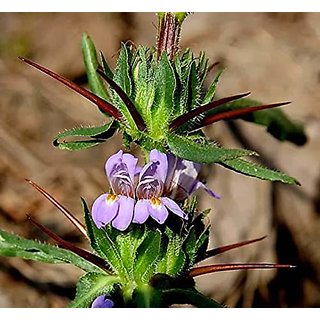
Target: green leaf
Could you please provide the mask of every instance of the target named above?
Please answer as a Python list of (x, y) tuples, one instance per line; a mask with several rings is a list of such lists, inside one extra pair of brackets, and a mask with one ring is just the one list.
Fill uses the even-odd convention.
[(102, 62), (102, 65), (104, 73), (110, 78), (113, 79), (114, 77), (114, 75), (107, 62), (102, 52), (100, 52), (100, 58)]
[(157, 272), (166, 274), (171, 276), (176, 277), (180, 274), (183, 269), (186, 259), (185, 254), (182, 249), (182, 245), (183, 239), (178, 235), (168, 228), (166, 228), (166, 234), (169, 240), (167, 246), (162, 246), (164, 251), (162, 259), (159, 262), (157, 266)]
[[(281, 141), (289, 141), (297, 145), (304, 145), (307, 141), (306, 133), (302, 124), (296, 121), (291, 120), (282, 110), (278, 109), (270, 109), (268, 110), (262, 110), (254, 112), (251, 114), (241, 117), (241, 119), (261, 125), (266, 127), (268, 132), (277, 139)], [(261, 105), (261, 103), (250, 99), (244, 98), (229, 103), (214, 110), (214, 112), (221, 112), (231, 110), (235, 110), (255, 106)]]
[(296, 179), (278, 171), (272, 170), (261, 165), (254, 163), (241, 159), (234, 159), (232, 160), (226, 160), (220, 163), (218, 163), (227, 168), (246, 175), (258, 178), (263, 180), (276, 181), (280, 181), (284, 183), (290, 184), (294, 184), (301, 185)]
[(115, 238), (120, 251), (121, 257), (124, 265), (130, 275), (133, 275), (133, 271), (135, 266), (135, 262), (137, 254), (137, 250), (145, 238), (147, 234), (147, 232), (143, 225), (132, 224), (129, 229), (129, 232), (126, 233), (120, 232), (118, 234)]
[(109, 263), (114, 271), (120, 276), (125, 277), (129, 276), (121, 257), (118, 246), (116, 244), (111, 238), (106, 229), (98, 229), (93, 221), (89, 210), (85, 201), (82, 197), (81, 199), (83, 207), (85, 220), (88, 236), (90, 240), (92, 248), (104, 259)]
[(137, 254), (137, 258), (135, 264), (134, 276), (137, 282), (144, 282), (151, 277), (155, 267), (155, 262), (159, 255), (160, 249), (161, 236), (159, 231), (149, 231), (141, 245), (138, 247)]
[(202, 102), (202, 105), (207, 105), (205, 104), (211, 103), (215, 95), (216, 91), (217, 85), (224, 71), (225, 70), (220, 70), (217, 74), (210, 86)]
[(189, 70), (188, 81), (187, 85), (188, 89), (188, 96), (186, 105), (187, 109), (182, 111), (184, 112), (183, 113), (196, 107), (200, 92), (199, 91), (199, 80), (197, 76), (196, 70), (196, 66), (195, 59), (191, 64)]
[(83, 58), (86, 69), (89, 85), (91, 90), (97, 95), (106, 101), (110, 101), (110, 97), (108, 92), (101, 78), (96, 71), (98, 67), (99, 63), (98, 62), (96, 50), (93, 42), (88, 35), (84, 33), (82, 37), (82, 50)]
[(68, 263), (78, 267), (86, 271), (90, 271), (101, 272), (101, 270), (89, 262), (83, 259), (77, 255), (67, 250), (51, 245), (43, 243), (38, 242), (33, 240), (26, 239), (17, 235), (0, 230), (0, 255), (4, 256), (13, 257), (18, 257), (24, 259), (56, 264), (59, 263)]
[[(124, 43), (121, 43), (120, 53), (117, 62), (114, 74), (113, 80), (117, 83), (131, 100), (132, 90), (130, 63), (130, 56), (129, 58), (130, 53), (128, 49)], [(136, 128), (135, 123), (127, 107), (117, 93), (112, 89), (113, 95), (113, 99), (118, 108), (124, 116), (131, 128)]]
[(169, 306), (173, 304), (190, 304), (197, 307), (202, 308), (220, 308), (224, 306), (204, 295), (193, 288), (173, 288), (171, 289), (161, 290), (162, 294), (164, 306)]
[(172, 134), (167, 135), (167, 142), (171, 152), (178, 157), (199, 163), (213, 163), (238, 158), (244, 156), (258, 155), (254, 151), (238, 149), (227, 149), (221, 148), (213, 144), (205, 143), (198, 143), (193, 141), (188, 138)]
[(137, 55), (139, 59), (134, 69), (133, 75), (134, 79), (135, 89), (135, 105), (138, 111), (142, 116), (147, 126), (150, 127), (152, 118), (151, 117), (151, 109), (153, 105), (155, 93), (154, 68), (148, 60), (147, 62), (148, 49), (144, 47), (139, 47)]
[(107, 276), (102, 274), (94, 273), (88, 273), (81, 277), (77, 285), (76, 295), (75, 299), (71, 302), (70, 307), (75, 308), (86, 308), (90, 307), (92, 303), (95, 298), (101, 295), (110, 293), (113, 289), (115, 284), (119, 283), (119, 279), (115, 276)]
[(163, 53), (160, 58), (155, 75), (155, 94), (153, 107), (151, 111), (152, 113), (152, 127), (150, 128), (151, 132), (150, 134), (156, 136), (160, 136), (163, 134), (163, 130), (167, 128), (170, 115), (174, 113), (174, 94), (176, 83), (174, 71), (168, 58), (167, 54)]
[[(68, 150), (73, 151), (89, 148), (98, 144), (104, 142), (114, 134), (117, 128), (114, 121), (109, 121), (111, 122), (105, 124), (101, 126), (85, 127), (74, 128), (66, 130), (60, 133), (54, 137), (53, 144), (60, 149)], [(92, 138), (87, 140), (68, 141), (62, 140), (64, 141), (59, 141), (60, 139), (65, 138), (69, 138), (72, 137), (83, 137)]]

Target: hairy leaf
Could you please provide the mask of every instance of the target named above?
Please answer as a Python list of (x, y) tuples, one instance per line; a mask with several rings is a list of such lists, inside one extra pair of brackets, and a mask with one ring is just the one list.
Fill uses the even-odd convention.
[[(105, 124), (101, 126), (85, 127), (74, 128), (66, 130), (60, 133), (54, 137), (53, 144), (60, 149), (71, 150), (71, 151), (85, 149), (96, 145), (103, 142), (114, 134), (117, 128), (114, 121), (109, 121), (111, 122)], [(72, 137), (86, 137), (91, 139), (86, 140), (68, 141), (62, 140), (64, 141), (59, 141), (60, 139), (65, 138), (69, 138)]]
[(294, 184), (301, 185), (296, 179), (278, 171), (272, 170), (261, 165), (241, 159), (233, 159), (231, 160), (225, 160), (219, 163), (223, 166), (227, 168), (246, 175), (258, 178), (263, 180), (276, 181), (280, 181), (284, 183), (290, 184)]
[(202, 105), (208, 104), (212, 102), (212, 101), (215, 96), (216, 89), (219, 81), (222, 75), (224, 70), (220, 70), (217, 74), (210, 86), (202, 102)]
[(178, 157), (188, 160), (200, 163), (213, 163), (238, 158), (244, 156), (257, 155), (254, 151), (237, 149), (225, 149), (209, 143), (203, 144), (198, 143), (193, 141), (188, 138), (172, 134), (169, 134), (167, 138), (168, 145), (172, 153)]
[(156, 71), (155, 78), (156, 85), (155, 89), (155, 93), (154, 104), (152, 110), (152, 126), (151, 131), (157, 136), (161, 135), (166, 128), (168, 123), (169, 118), (172, 113), (174, 109), (174, 94), (176, 82), (175, 81), (175, 74), (167, 55), (166, 54), (162, 54)]
[(115, 276), (107, 276), (102, 274), (94, 273), (88, 273), (81, 277), (77, 285), (76, 295), (74, 300), (71, 302), (70, 307), (75, 308), (86, 308), (90, 307), (92, 303), (95, 298), (101, 295), (110, 293), (113, 289), (115, 284), (119, 282), (119, 279)]
[(82, 37), (82, 50), (83, 58), (86, 69), (88, 81), (91, 90), (97, 95), (106, 101), (110, 101), (110, 96), (100, 77), (96, 71), (98, 67), (99, 63), (98, 62), (96, 50), (93, 42), (89, 36), (85, 32)]
[(165, 251), (161, 260), (158, 264), (157, 269), (158, 273), (164, 273), (171, 276), (178, 276), (181, 272), (184, 266), (186, 259), (185, 253), (181, 250), (182, 246), (183, 239), (178, 235), (168, 228), (166, 228), (166, 233), (168, 237), (168, 244), (164, 249)]
[[(116, 66), (114, 74), (113, 80), (124, 92), (131, 100), (132, 91), (132, 87), (130, 67), (130, 53), (126, 45), (122, 42), (118, 60)], [(135, 128), (136, 126), (135, 122), (130, 113), (126, 105), (115, 90), (113, 90), (113, 101), (124, 116), (127, 122), (131, 128)]]
[(55, 246), (48, 244), (42, 243), (32, 240), (26, 239), (17, 235), (0, 230), (0, 255), (5, 256), (14, 257), (18, 257), (24, 259), (56, 264), (59, 263), (68, 263), (78, 267), (86, 271), (102, 272), (101, 270), (89, 262), (75, 254), (67, 250), (59, 248)]
[(161, 237), (160, 232), (156, 231), (150, 231), (146, 236), (144, 240), (138, 249), (137, 254), (137, 259), (135, 263), (135, 267), (134, 274), (136, 281), (144, 281), (148, 279), (152, 275), (154, 268), (154, 264), (159, 254), (160, 250), (160, 245)]

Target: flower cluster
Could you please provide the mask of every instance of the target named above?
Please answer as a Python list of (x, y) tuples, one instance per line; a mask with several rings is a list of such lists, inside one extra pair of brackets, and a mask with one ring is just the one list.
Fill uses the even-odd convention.
[[(170, 211), (183, 219), (188, 219), (187, 215), (180, 207), (177, 203), (182, 201), (192, 193), (198, 189), (203, 187), (212, 197), (219, 198), (213, 191), (208, 188), (201, 182), (197, 178), (201, 165), (190, 161), (181, 159), (176, 157), (171, 154), (164, 154), (153, 148), (149, 155), (149, 162), (142, 168), (137, 165), (138, 159), (129, 153), (125, 153), (121, 150), (112, 156), (106, 161), (105, 170), (112, 189), (112, 193), (105, 193), (99, 196), (94, 202), (92, 208), (92, 218), (99, 229), (111, 223), (114, 228), (123, 231), (127, 229), (131, 222), (135, 223), (144, 224), (149, 216), (162, 225), (166, 220)], [(137, 183), (135, 183), (135, 176), (138, 176)]]

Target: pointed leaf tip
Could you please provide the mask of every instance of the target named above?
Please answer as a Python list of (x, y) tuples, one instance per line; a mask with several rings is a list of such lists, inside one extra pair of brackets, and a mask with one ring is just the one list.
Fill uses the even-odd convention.
[(247, 93), (240, 94), (227, 97), (214, 101), (202, 106), (200, 106), (196, 108), (185, 114), (183, 114), (175, 119), (174, 119), (170, 125), (170, 129), (171, 131), (175, 130), (187, 122), (194, 118), (219, 106), (235, 100), (240, 99), (251, 94), (251, 92), (247, 92)]
[(275, 269), (286, 268), (295, 268), (295, 265), (283, 264), (259, 263), (236, 263), (234, 264), (218, 264), (210, 265), (206, 266), (196, 267), (190, 270), (189, 275), (190, 277), (194, 277), (206, 274), (223, 271), (247, 270), (250, 269), (272, 269), (277, 268)]
[(106, 272), (110, 274), (111, 274), (111, 269), (109, 265), (107, 265), (106, 261), (99, 257), (83, 249), (73, 245), (73, 244), (63, 239), (59, 236), (43, 225), (38, 222), (34, 219), (28, 214), (26, 214), (28, 220), (43, 232), (50, 238), (54, 240), (59, 246), (76, 254), (82, 258), (90, 262)]
[(253, 239), (235, 243), (234, 244), (218, 247), (207, 251), (203, 260), (217, 255), (234, 249), (238, 248), (264, 240), (267, 236), (265, 234), (265, 236), (258, 238)]
[(59, 211), (63, 213), (70, 222), (87, 238), (87, 234), (85, 226), (68, 210), (62, 205), (53, 197), (47, 192), (42, 188), (34, 182), (28, 179), (25, 179), (29, 184), (39, 192), (56, 207)]
[(198, 127), (198, 129), (205, 126), (209, 125), (215, 122), (217, 122), (221, 120), (228, 120), (238, 118), (257, 111), (278, 107), (290, 104), (292, 102), (286, 101), (288, 102), (283, 102), (271, 104), (256, 106), (245, 108), (233, 110), (224, 111), (207, 117), (203, 119)]
[(136, 125), (139, 130), (143, 131), (147, 128), (140, 114), (133, 103), (127, 95), (118, 84), (109, 77), (105, 73), (102, 69), (98, 68), (97, 71), (100, 76), (113, 88), (120, 97), (127, 107)]
[(62, 83), (69, 88), (76, 92), (90, 101), (96, 105), (101, 110), (112, 116), (120, 122), (122, 117), (118, 109), (106, 101), (86, 89), (79, 86), (70, 80), (32, 61), (26, 58), (19, 57), (20, 60), (29, 65), (51, 77), (56, 80)]

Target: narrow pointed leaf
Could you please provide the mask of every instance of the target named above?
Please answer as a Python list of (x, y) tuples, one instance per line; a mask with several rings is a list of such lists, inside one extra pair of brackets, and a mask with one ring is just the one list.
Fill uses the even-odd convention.
[(171, 152), (178, 157), (188, 160), (200, 163), (213, 163), (233, 159), (244, 156), (257, 155), (254, 151), (238, 149), (226, 149), (218, 147), (212, 144), (201, 144), (184, 137), (172, 134), (169, 134), (167, 138), (167, 142)]
[(52, 196), (33, 181), (26, 179), (27, 182), (34, 188), (38, 191), (48, 200), (69, 220), (85, 237), (87, 237), (87, 233), (84, 225), (68, 210), (62, 205)]
[[(263, 110), (241, 116), (241, 119), (261, 125), (266, 127), (268, 132), (277, 139), (281, 141), (289, 141), (297, 145), (304, 145), (307, 141), (307, 137), (303, 126), (300, 122), (290, 119), (282, 110), (278, 109), (269, 109), (267, 110)], [(221, 108), (220, 112), (224, 111), (228, 111), (241, 109), (256, 106), (262, 104), (257, 101), (248, 98), (244, 98), (236, 101), (231, 102), (225, 105), (220, 107)]]
[(185, 264), (186, 260), (186, 256), (183, 250), (181, 250), (183, 239), (178, 235), (168, 228), (167, 227), (165, 232), (168, 237), (168, 241), (167, 245), (161, 245), (161, 249), (163, 250), (163, 256), (157, 265), (157, 272), (165, 274), (171, 276), (176, 276), (180, 274)]
[(154, 263), (159, 255), (161, 238), (160, 232), (156, 231), (150, 231), (146, 236), (142, 243), (138, 248), (137, 257), (138, 257), (135, 263), (134, 274), (136, 281), (145, 281), (149, 279), (153, 272), (154, 268)]
[[(69, 129), (62, 132), (55, 136), (52, 144), (60, 149), (70, 150), (72, 151), (79, 150), (91, 147), (104, 142), (109, 138), (115, 134), (117, 127), (114, 121), (111, 121), (101, 126), (87, 127), (82, 127)], [(83, 137), (90, 138), (87, 140), (77, 140), (71, 141), (61, 140), (59, 139), (65, 138), (69, 138), (71, 137)]]
[[(132, 52), (127, 48), (126, 44), (122, 43), (121, 42), (121, 46), (119, 55), (112, 80), (120, 87), (127, 97), (132, 98), (133, 94), (133, 89), (131, 69)], [(135, 129), (137, 125), (130, 112), (126, 104), (115, 90), (112, 90), (113, 101), (121, 112), (126, 122), (130, 128)]]
[(266, 236), (264, 236), (262, 237), (250, 240), (240, 242), (229, 245), (219, 247), (209, 250), (206, 252), (204, 258), (200, 260), (202, 261), (203, 260), (217, 255), (234, 249), (251, 244), (262, 240), (266, 238)]
[(101, 60), (104, 73), (110, 78), (113, 79), (114, 75), (107, 62), (102, 52), (100, 50), (100, 60)]
[(82, 36), (82, 53), (84, 62), (86, 69), (88, 81), (91, 91), (101, 98), (107, 101), (110, 101), (110, 96), (100, 77), (96, 72), (99, 64), (98, 62), (96, 50), (93, 42), (89, 36), (85, 32)]
[(264, 269), (285, 268), (293, 268), (296, 266), (284, 264), (257, 263), (248, 263), (250, 264), (244, 263), (237, 263), (235, 264), (218, 264), (206, 266), (196, 267), (192, 269), (189, 273), (189, 277), (194, 277), (210, 273), (225, 271), (243, 270), (252, 269)]
[(265, 105), (257, 106), (246, 108), (228, 111), (226, 111), (212, 115), (211, 115), (207, 117), (202, 120), (200, 126), (199, 124), (199, 128), (205, 126), (209, 125), (215, 122), (222, 120), (226, 120), (235, 119), (260, 110), (269, 109), (286, 105), (290, 103), (291, 102), (281, 102), (283, 103), (278, 103)]
[(88, 272), (94, 271), (95, 272), (102, 272), (100, 268), (96, 267), (95, 265), (88, 261), (80, 257), (76, 254), (68, 250), (63, 249), (53, 245), (47, 244), (32, 240), (26, 239), (17, 235), (1, 230), (0, 231), (0, 256), (17, 257), (28, 260), (40, 261), (40, 262), (56, 264), (61, 263), (68, 263)]
[(196, 69), (196, 65), (195, 61), (192, 62), (190, 66), (189, 71), (188, 81), (187, 85), (188, 89), (188, 94), (186, 104), (187, 109), (182, 112), (184, 112), (188, 111), (196, 107), (199, 97), (199, 80), (197, 76)]
[(217, 86), (222, 75), (224, 71), (225, 70), (220, 70), (217, 74), (210, 86), (202, 102), (203, 106), (204, 105), (211, 103), (215, 95)]
[(107, 276), (102, 274), (96, 273), (90, 272), (92, 273), (88, 273), (81, 277), (77, 285), (77, 289), (75, 298), (69, 306), (73, 308), (89, 308), (94, 300), (98, 296), (110, 293), (113, 289), (114, 285), (120, 281), (116, 276)]
[(284, 173), (270, 169), (258, 164), (241, 159), (234, 159), (230, 160), (225, 160), (219, 163), (221, 165), (227, 168), (243, 174), (249, 176), (250, 176), (264, 180), (275, 181), (280, 181), (284, 183), (291, 184), (295, 184), (300, 185), (299, 181), (292, 177), (287, 175)]
[(110, 78), (100, 69), (96, 71), (101, 75), (103, 79), (107, 81), (109, 84), (115, 91), (120, 97), (125, 104), (128, 110), (138, 129), (142, 131), (146, 128), (143, 120), (141, 116), (138, 112), (135, 106), (128, 96), (127, 95), (121, 88), (121, 87)]
[(34, 220), (31, 216), (27, 215), (28, 219), (37, 227), (51, 238), (61, 247), (74, 253), (80, 257), (95, 265), (104, 271), (108, 273), (112, 273), (110, 268), (104, 260), (97, 256), (85, 250), (75, 246), (72, 244), (66, 241), (57, 235), (46, 227)]
[(173, 131), (194, 118), (199, 116), (221, 105), (228, 103), (228, 102), (242, 98), (250, 94), (250, 92), (246, 93), (223, 98), (212, 102), (194, 109), (193, 110), (174, 119), (170, 125), (170, 129)]
[(19, 59), (40, 71), (62, 83), (71, 89), (87, 99), (99, 107), (100, 110), (112, 116), (116, 119), (120, 121), (121, 119), (121, 113), (112, 105), (86, 89), (79, 86), (73, 82), (58, 74), (28, 59), (20, 57)]
[(152, 125), (151, 132), (158, 136), (163, 133), (164, 130), (167, 130), (168, 124), (168, 120), (174, 112), (174, 97), (176, 85), (175, 73), (170, 61), (169, 62), (168, 57), (164, 52), (160, 58), (158, 62), (157, 68), (155, 72), (155, 94), (154, 101), (152, 109)]
[(106, 142), (106, 140), (102, 139), (92, 139), (90, 140), (82, 140), (76, 141), (78, 140), (67, 142), (57, 143), (56, 141), (54, 144), (55, 146), (62, 150), (74, 151), (78, 151), (94, 147), (102, 143)]

